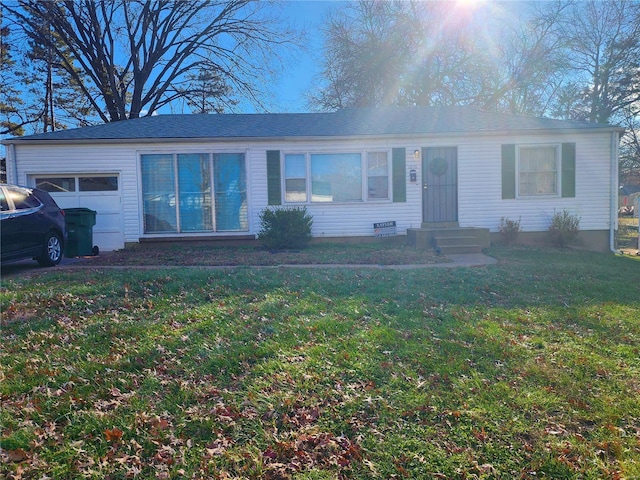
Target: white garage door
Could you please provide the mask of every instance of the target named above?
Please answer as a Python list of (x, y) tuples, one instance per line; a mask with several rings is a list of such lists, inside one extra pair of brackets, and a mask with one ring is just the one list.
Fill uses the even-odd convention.
[(31, 184), (49, 192), (61, 208), (65, 209), (74, 208), (88, 208), (97, 212), (96, 217), (96, 223), (93, 229), (93, 244), (99, 247), (100, 251), (110, 251), (124, 248), (124, 242), (119, 175), (115, 174), (101, 173), (100, 174), (54, 175), (31, 175)]

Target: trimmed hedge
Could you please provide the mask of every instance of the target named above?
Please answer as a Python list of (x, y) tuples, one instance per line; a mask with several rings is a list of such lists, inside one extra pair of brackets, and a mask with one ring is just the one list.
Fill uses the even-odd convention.
[(259, 216), (261, 223), (261, 229), (258, 234), (258, 238), (266, 248), (276, 250), (299, 249), (304, 248), (311, 239), (312, 216), (307, 212), (306, 207), (288, 207), (286, 208), (264, 209)]

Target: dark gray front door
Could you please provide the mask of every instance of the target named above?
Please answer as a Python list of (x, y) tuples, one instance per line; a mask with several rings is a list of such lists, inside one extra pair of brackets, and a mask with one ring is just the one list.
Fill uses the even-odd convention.
[(457, 147), (430, 147), (422, 149), (423, 211), (423, 223), (458, 222), (457, 183)]

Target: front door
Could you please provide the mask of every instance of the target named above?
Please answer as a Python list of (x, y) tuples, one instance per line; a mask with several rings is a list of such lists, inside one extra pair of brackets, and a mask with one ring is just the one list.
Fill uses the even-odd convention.
[(457, 183), (457, 147), (430, 147), (422, 149), (423, 212), (423, 223), (433, 223), (458, 222)]

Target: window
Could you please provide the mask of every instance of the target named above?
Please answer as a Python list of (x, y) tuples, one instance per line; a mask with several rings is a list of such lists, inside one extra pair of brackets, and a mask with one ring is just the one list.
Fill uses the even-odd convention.
[(223, 154), (192, 153), (188, 154), (141, 154), (141, 166), (142, 188), (145, 233), (185, 233), (224, 231), (246, 231), (248, 227), (248, 216), (246, 196), (246, 183), (245, 160), (243, 154)]
[(79, 177), (78, 181), (79, 183), (79, 191), (118, 191), (118, 176), (92, 176), (90, 177)]
[(118, 191), (118, 176), (114, 176), (100, 175), (101, 176), (57, 177), (36, 177), (35, 182), (36, 188), (52, 193), (66, 193), (79, 191), (84, 192)]
[[(285, 153), (280, 164), (280, 152), (276, 150), (267, 152), (267, 166), (269, 205), (279, 205), (282, 200), (286, 203), (332, 203), (392, 200), (391, 195), (393, 189), (393, 202), (406, 202), (406, 170), (405, 165), (406, 151), (403, 147), (390, 150), (359, 152), (329, 153)], [(285, 193), (280, 195), (283, 187)], [(282, 166), (282, 177), (280, 172)]]
[(362, 174), (361, 155), (357, 153), (347, 154), (311, 154), (311, 202), (349, 202), (362, 200)]
[(558, 195), (559, 175), (559, 158), (557, 146), (523, 146), (518, 149), (519, 154), (518, 165), (518, 196), (531, 196)]
[(0, 187), (0, 211), (8, 211), (9, 209), (9, 207), (7, 199), (5, 197), (4, 192)]
[(181, 230), (186, 232), (209, 231), (213, 229), (211, 182), (210, 162), (208, 154), (178, 154), (177, 159), (178, 181), (178, 200)]
[(165, 233), (177, 232), (177, 223), (175, 189), (175, 175), (173, 155), (143, 155), (141, 159), (141, 168), (144, 216), (145, 233)]
[(306, 158), (305, 154), (287, 154), (284, 158), (285, 184), (285, 202), (307, 202), (306, 179)]
[(389, 169), (387, 152), (368, 152), (367, 157), (367, 175), (368, 199), (370, 200), (389, 199)]
[(216, 231), (248, 231), (248, 219), (245, 158), (243, 154), (213, 154), (215, 192)]
[(49, 192), (57, 193), (62, 192), (74, 192), (76, 189), (75, 181), (75, 177), (45, 177), (43, 178), (36, 178), (35, 182), (36, 188)]
[(26, 210), (40, 207), (43, 204), (33, 195), (32, 195), (30, 190), (24, 188), (18, 187), (8, 186), (7, 191), (9, 196), (13, 202), (15, 210)]
[[(535, 146), (518, 146), (514, 144), (501, 144), (502, 190), (502, 199), (524, 198), (541, 195), (560, 195), (564, 198), (572, 198), (576, 196), (576, 182), (577, 152), (576, 143), (569, 142), (554, 146), (547, 145)], [(532, 163), (542, 165), (542, 169), (537, 172), (533, 171)], [(539, 190), (553, 192), (547, 194), (537, 193)], [(522, 158), (526, 164), (520, 165)], [(555, 167), (552, 157), (555, 158)], [(547, 162), (543, 161), (546, 156)]]

